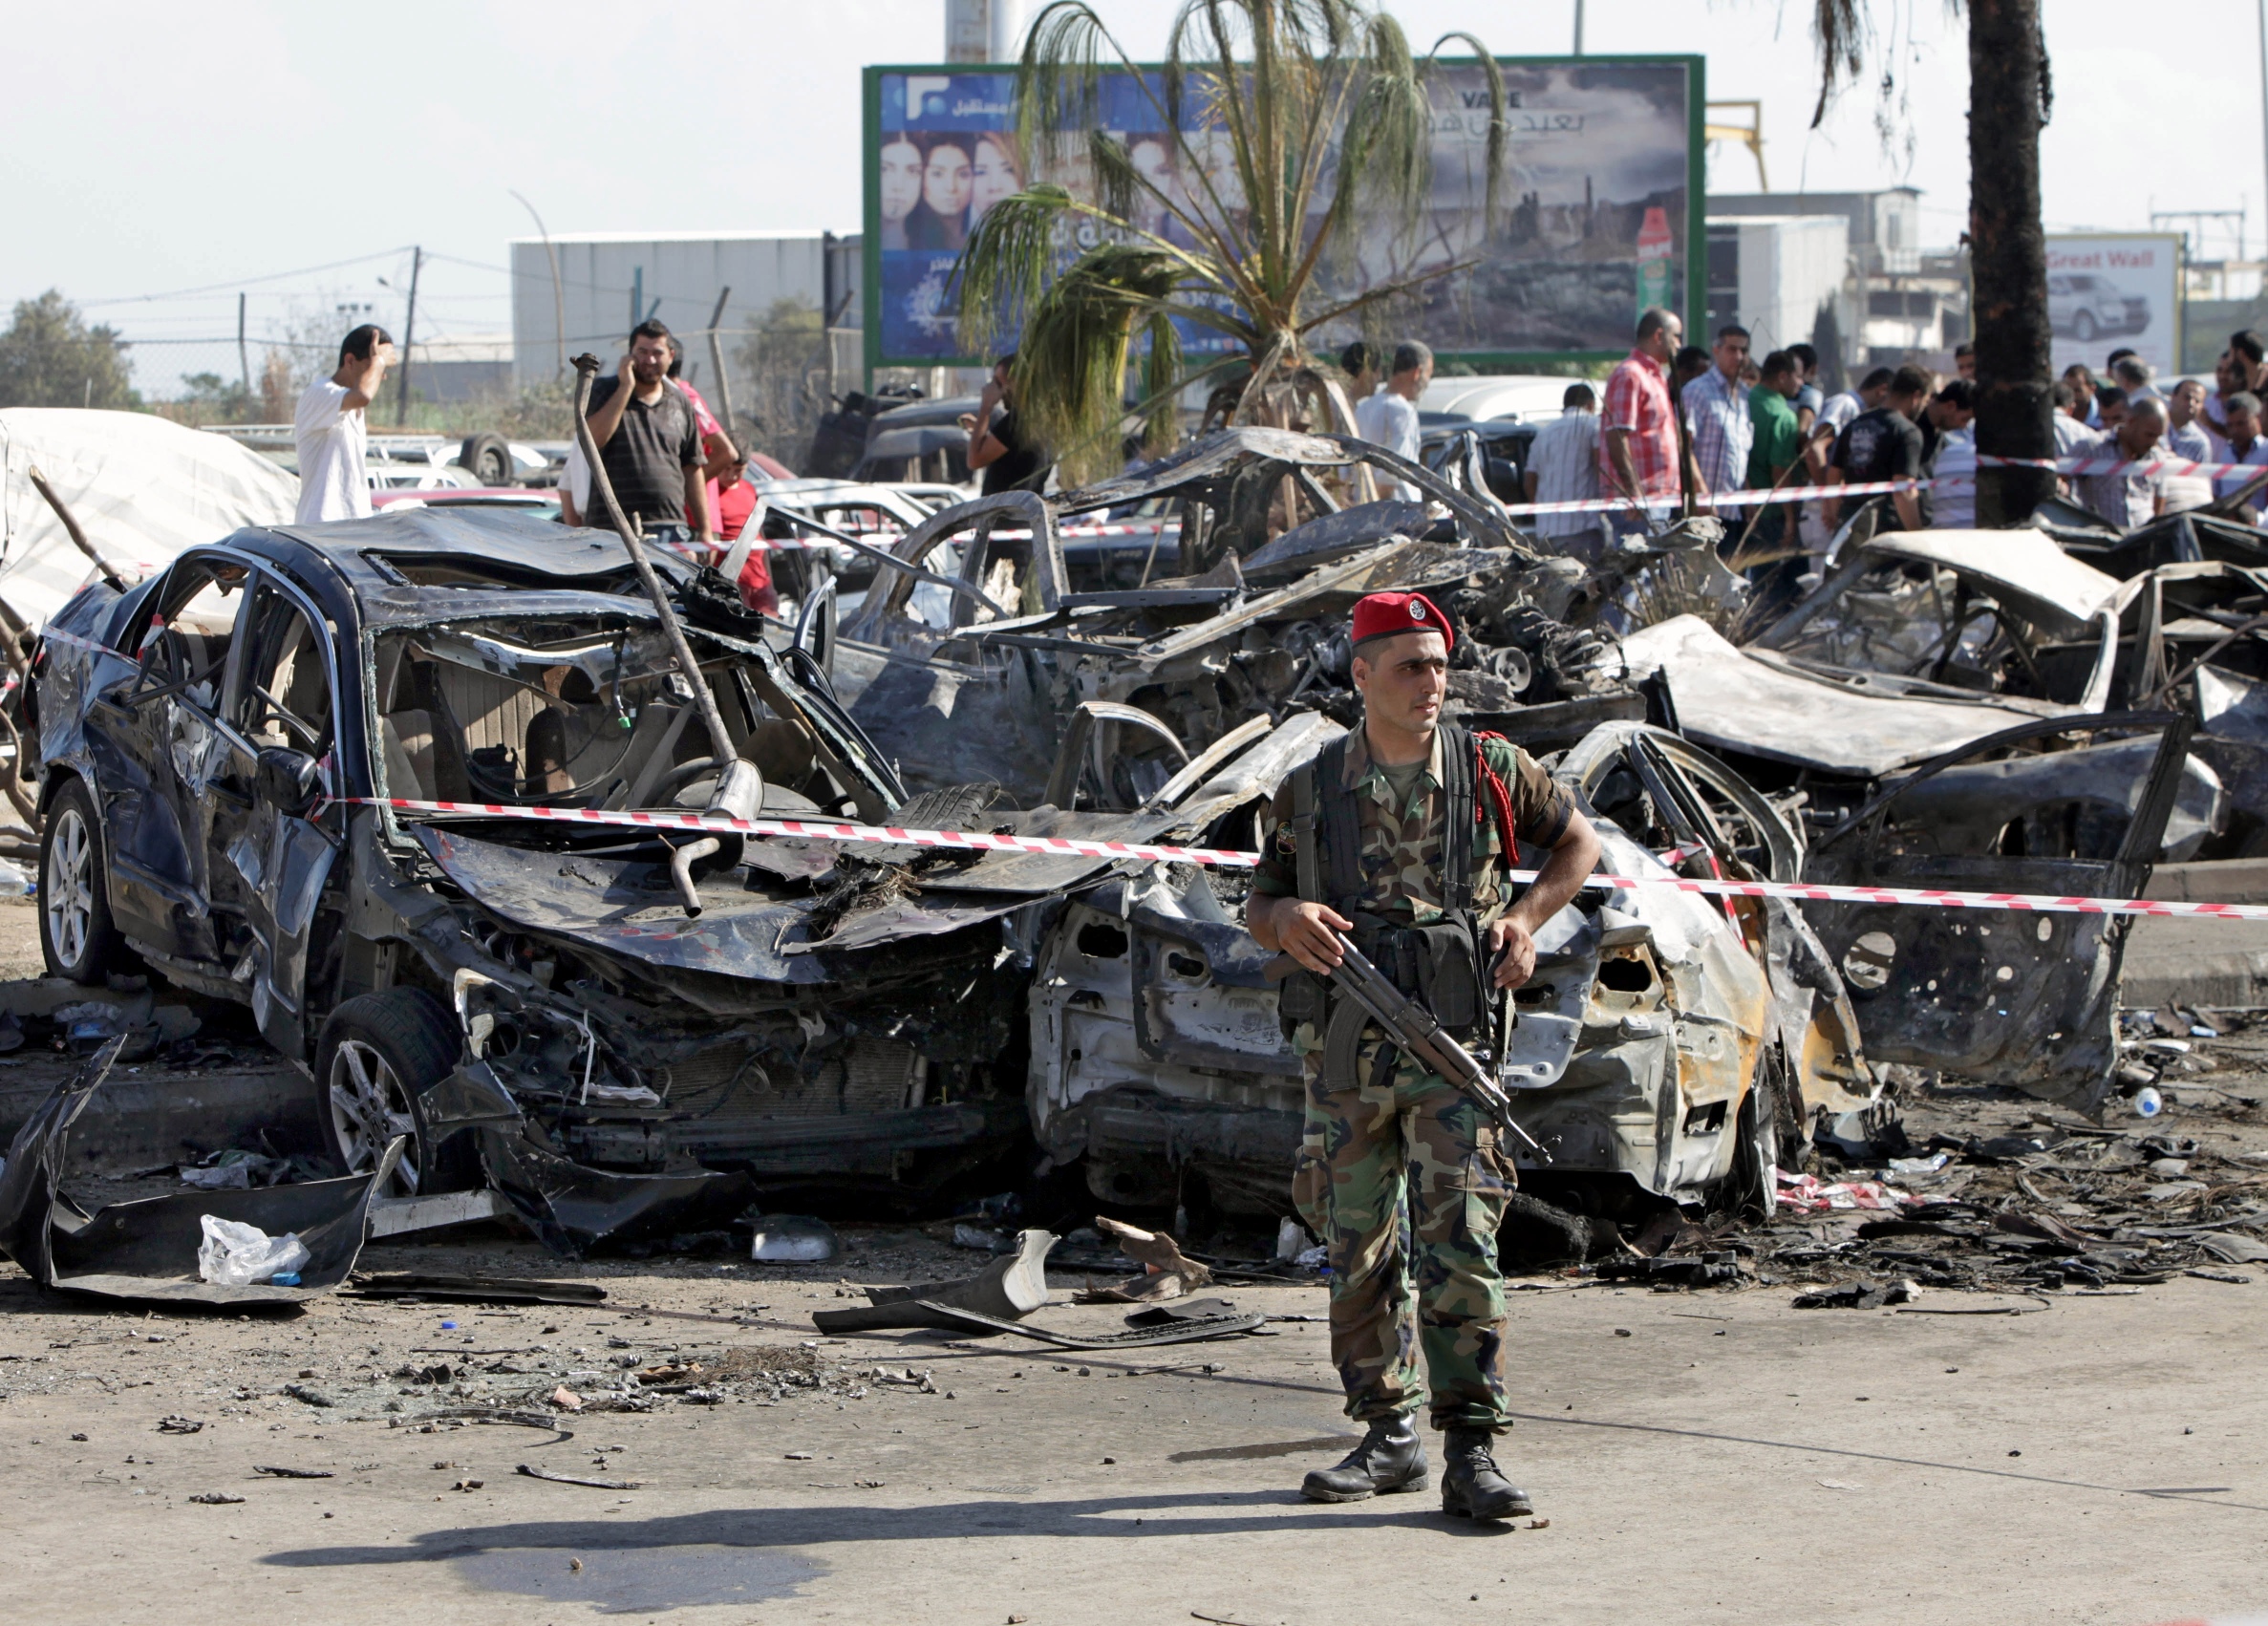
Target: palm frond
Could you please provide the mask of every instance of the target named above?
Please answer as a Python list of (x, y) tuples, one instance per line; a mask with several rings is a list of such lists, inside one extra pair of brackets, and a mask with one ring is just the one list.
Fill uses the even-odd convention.
[(989, 348), (993, 338), (1039, 301), (1060, 256), (1056, 243), (1059, 224), (1078, 206), (1062, 187), (1038, 183), (1001, 201), (984, 213), (954, 265), (952, 289), (962, 342), (973, 349)]
[(1149, 247), (1106, 243), (1085, 252), (1054, 281), (1027, 314), (1013, 374), (1019, 420), (1064, 466), (1066, 481), (1084, 481), (1109, 462), (1117, 447), (1099, 448), (1097, 439), (1121, 421), (1127, 362), (1136, 321), (1171, 328), (1165, 312), (1186, 270), (1179, 257)]
[(1864, 66), (1865, 53), (1872, 32), (1864, 0), (1814, 0), (1812, 32), (1820, 56), (1821, 83), (1810, 127), (1817, 129), (1835, 92), (1847, 81), (1855, 82)]
[(1106, 73), (1132, 69), (1131, 59), (1085, 0), (1051, 0), (1028, 29), (1017, 71), (1014, 120), (1024, 152), (1044, 165), (1057, 163), (1068, 156), (1081, 132), (1096, 129), (1102, 122), (1102, 86)]

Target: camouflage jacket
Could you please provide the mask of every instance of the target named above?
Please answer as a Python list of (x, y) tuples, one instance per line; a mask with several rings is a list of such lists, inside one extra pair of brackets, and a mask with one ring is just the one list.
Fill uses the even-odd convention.
[[(1385, 772), (1371, 760), (1365, 733), (1359, 728), (1348, 743), (1344, 782), (1355, 790), (1361, 846), (1359, 864), (1366, 885), (1359, 907), (1393, 925), (1427, 925), (1443, 915), (1443, 854), (1445, 836), (1441, 731), (1435, 732), (1431, 759), (1405, 805), (1400, 807)], [(1480, 750), (1508, 789), (1515, 840), (1525, 845), (1548, 848), (1560, 841), (1574, 811), (1573, 799), (1527, 752), (1501, 740), (1487, 740)], [(1252, 890), (1263, 896), (1296, 896), (1296, 845), (1291, 826), (1291, 790), (1289, 780), (1275, 792)], [(1483, 925), (1491, 922), (1508, 906), (1516, 889), (1508, 880), (1496, 820), (1491, 812), (1471, 828), (1475, 912)], [(1477, 798), (1485, 811), (1489, 798)]]

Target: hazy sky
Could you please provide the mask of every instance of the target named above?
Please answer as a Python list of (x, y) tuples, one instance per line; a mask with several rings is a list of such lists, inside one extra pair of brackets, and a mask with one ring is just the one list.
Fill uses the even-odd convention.
[[(533, 229), (510, 190), (524, 192), (554, 231), (859, 228), (862, 65), (935, 60), (942, 53), (943, 0), (664, 0), (633, 8), (577, 0), (400, 0), (357, 7), (206, 0), (198, 5), (92, 3), (8, 7), (11, 73), (0, 107), (0, 301), (55, 287), (135, 339), (232, 335), (237, 288), (248, 288), (254, 336), (343, 301), (374, 301), (379, 320), (397, 323), (412, 242), (427, 247), (419, 336), (498, 333), (508, 327), (504, 243)], [(2161, 29), (2129, 3), (2055, 0), (2047, 8), (2057, 111), (2044, 139), (2043, 189), (2050, 227), (2147, 228), (2151, 208), (2247, 207), (2253, 254), (2264, 237), (2259, 48), (2254, 0), (2186, 0)], [(1884, 149), (1872, 86), (1846, 91), (1820, 131), (1808, 129), (1817, 80), (1805, 0), (1588, 0), (1587, 51), (1704, 53), (1711, 97), (1762, 98), (1771, 184), (1778, 190), (1921, 186), (1927, 241), (1952, 243), (1964, 219), (1967, 165), (1965, 26), (1938, 0), (1871, 0), (1882, 35), (1872, 54), (1911, 85), (1911, 151)], [(1574, 0), (1398, 0), (1391, 6), (1422, 47), (1445, 29), (1468, 28), (1500, 54), (1565, 53)], [(1137, 55), (1160, 52), (1168, 0), (1098, 0), (1098, 8)], [(1727, 142), (1710, 156), (1713, 190), (1755, 190), (1755, 167), (1745, 149)], [(151, 349), (138, 362), (167, 376), (171, 358)]]

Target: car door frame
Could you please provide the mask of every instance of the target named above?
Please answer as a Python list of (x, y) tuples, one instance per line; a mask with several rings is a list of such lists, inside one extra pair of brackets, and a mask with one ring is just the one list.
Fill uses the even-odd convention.
[[(186, 697), (186, 688), (139, 698), (152, 668), (143, 652), (151, 629), (145, 624), (132, 653), (138, 666), (130, 682), (89, 696), (83, 721), (104, 828), (109, 904), (122, 936), (142, 952), (208, 967), (218, 962), (200, 801), (179, 779), (176, 731), (183, 717), (220, 740), (229, 734), (223, 715), (210, 715)], [(237, 549), (218, 545), (189, 549), (174, 560), (137, 611), (164, 602), (174, 575), (216, 563), (246, 570), (239, 621), (260, 572), (260, 561)], [(227, 694), (241, 659), (241, 642), (232, 627), (213, 713), (225, 714)], [(138, 768), (140, 783), (126, 782)]]
[[(2179, 789), (2193, 720), (2182, 713), (2122, 711), (2043, 718), (2002, 730), (1931, 759), (1872, 797), (1813, 845), (1804, 869), (1808, 882), (2066, 897), (2136, 897), (2146, 887)], [(2129, 916), (2060, 911), (2024, 912), (1845, 902), (1813, 902), (1804, 909), (1851, 990), (1871, 1057), (2007, 1083), (2087, 1109), (2101, 1102), (2117, 1055), (2113, 1021)], [(1874, 852), (1899, 802), (1936, 775), (2030, 739), (2065, 733), (2147, 732), (2160, 730), (2159, 747), (2114, 856), (2103, 859), (2036, 858), (1991, 854), (1883, 854)]]

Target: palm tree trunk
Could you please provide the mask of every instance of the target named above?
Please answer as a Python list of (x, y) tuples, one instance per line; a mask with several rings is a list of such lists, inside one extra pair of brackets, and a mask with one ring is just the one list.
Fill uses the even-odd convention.
[[(1976, 439), (1979, 456), (2053, 458), (2051, 344), (2040, 185), (2039, 137), (2047, 113), (2047, 70), (2040, 0), (1970, 0), (1971, 268), (1979, 403)], [(1988, 528), (2022, 524), (2053, 490), (2054, 476), (2043, 469), (1980, 468), (1976, 524)]]

